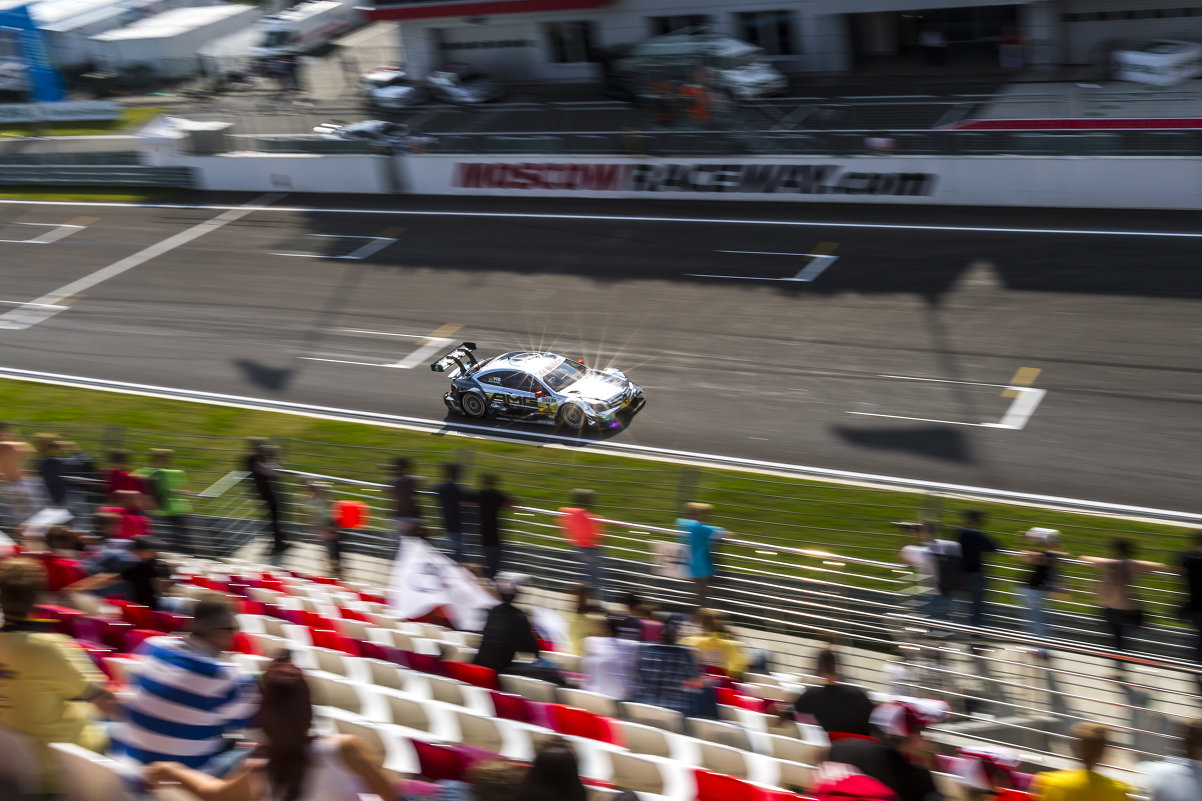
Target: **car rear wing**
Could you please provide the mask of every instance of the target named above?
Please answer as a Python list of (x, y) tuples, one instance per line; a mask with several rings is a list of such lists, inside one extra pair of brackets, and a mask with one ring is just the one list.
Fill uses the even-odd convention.
[(473, 355), (477, 344), (470, 342), (463, 342), (462, 344), (431, 364), (432, 372), (449, 373), (451, 379), (464, 375), (477, 365), (480, 361)]

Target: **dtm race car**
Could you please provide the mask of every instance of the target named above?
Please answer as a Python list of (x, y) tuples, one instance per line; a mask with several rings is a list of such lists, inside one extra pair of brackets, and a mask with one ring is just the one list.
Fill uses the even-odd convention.
[(431, 364), (431, 370), (451, 376), (451, 389), (443, 397), (451, 413), (477, 418), (491, 417), (548, 422), (575, 430), (618, 427), (645, 404), (644, 391), (614, 367), (601, 370), (585, 367), (584, 362), (545, 352), (515, 351), (484, 360), (477, 360), (475, 343), (466, 342)]

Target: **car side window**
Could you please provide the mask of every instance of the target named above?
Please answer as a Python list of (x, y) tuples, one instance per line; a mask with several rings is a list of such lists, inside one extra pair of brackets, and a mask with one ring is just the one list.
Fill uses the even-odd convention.
[(502, 385), (509, 389), (530, 392), (535, 391), (534, 380), (529, 374), (514, 371), (508, 374), (502, 381)]
[(501, 370), (488, 373), (480, 377), (479, 380), (483, 384), (491, 386), (505, 386), (506, 379), (519, 374), (513, 371), (507, 371)]

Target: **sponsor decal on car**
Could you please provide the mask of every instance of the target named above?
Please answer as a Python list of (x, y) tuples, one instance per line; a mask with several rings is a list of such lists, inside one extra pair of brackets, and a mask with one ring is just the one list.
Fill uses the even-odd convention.
[(651, 163), (623, 164), (544, 162), (519, 163), (459, 162), (455, 166), (452, 182), (455, 187), (477, 189), (631, 192), (675, 192), (773, 194), (847, 194), (913, 196), (931, 196), (938, 180), (936, 174), (921, 172), (877, 172), (851, 171), (832, 164), (684, 163)]

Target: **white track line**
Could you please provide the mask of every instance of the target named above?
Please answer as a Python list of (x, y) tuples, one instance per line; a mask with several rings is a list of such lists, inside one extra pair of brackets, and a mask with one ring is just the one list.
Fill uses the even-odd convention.
[(863, 416), (898, 419), (912, 421), (1011, 430), (1022, 430), (1033, 415), (1047, 393), (1044, 389), (1025, 386), (1017, 386), (965, 381), (882, 374), (877, 377), (893, 379), (974, 386), (994, 387), (1015, 392), (1015, 396), (999, 422), (985, 422), (979, 423), (859, 411), (847, 411), (848, 414)]
[(64, 308), (59, 305), (65, 300), (79, 294), (100, 283), (123, 273), (257, 210), (284, 195), (278, 194), (264, 194), (244, 205), (227, 210), (217, 216), (186, 229), (108, 266), (76, 280), (34, 300), (24, 306), (0, 315), (0, 329), (21, 330), (38, 324), (61, 312)]
[(0, 243), (41, 244), (52, 244), (86, 227), (81, 225), (67, 224), (19, 222), (15, 224), (42, 227), (48, 227), (52, 230), (30, 239), (24, 240), (0, 240)]
[[(1202, 239), (1202, 232), (1136, 231), (1085, 229), (937, 225), (920, 225), (892, 223), (830, 222), (794, 220), (764, 220), (724, 218), (582, 214), (568, 214), (434, 210), (379, 209), (312, 207), (298, 206), (292, 207), (275, 206), (256, 210), (287, 213), (314, 213), (360, 215), (371, 214), (391, 216), (556, 220), (646, 223), (687, 223), (711, 225), (733, 225), (876, 230), (899, 230), (978, 233), (1006, 233), (1119, 237)], [(95, 201), (46, 201), (0, 200), (0, 205), (38, 205), (113, 208), (175, 209), (184, 210), (230, 210), (246, 208), (242, 206), (187, 204), (99, 202)]]
[(1165, 521), (1185, 526), (1202, 525), (1202, 514), (940, 482), (686, 451), (614, 442), (582, 442), (579, 438), (547, 434), (500, 433), (493, 427), (468, 424), (449, 424), (444, 421), (207, 392), (11, 368), (0, 367), (0, 377), (57, 385), (160, 398), (192, 401), (228, 407), (271, 411), (313, 418), (352, 422), (518, 443), (541, 442), (546, 447), (561, 447), (573, 450), (588, 449), (671, 463), (724, 467), (820, 479), (840, 483), (910, 490), (931, 491), (1047, 508), (1069, 509), (1095, 514)]

